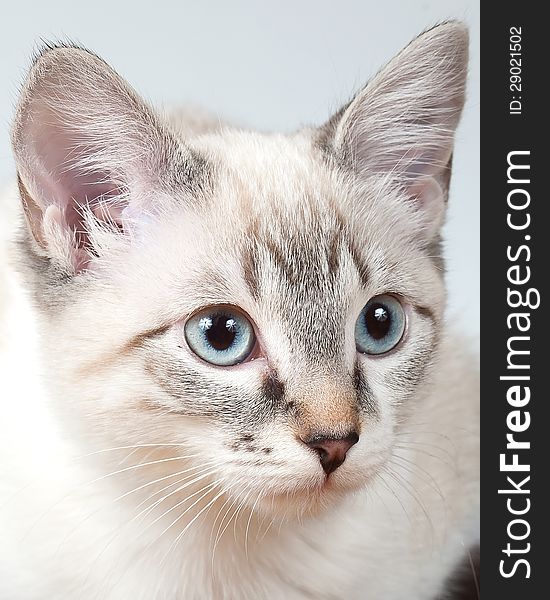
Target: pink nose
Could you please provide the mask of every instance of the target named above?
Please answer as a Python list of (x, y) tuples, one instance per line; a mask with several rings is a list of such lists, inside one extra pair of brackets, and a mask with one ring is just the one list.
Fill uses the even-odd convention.
[(317, 452), (323, 469), (328, 476), (337, 469), (345, 460), (347, 453), (352, 446), (358, 442), (360, 436), (355, 432), (353, 432), (344, 437), (334, 437), (316, 436), (303, 440), (306, 445)]

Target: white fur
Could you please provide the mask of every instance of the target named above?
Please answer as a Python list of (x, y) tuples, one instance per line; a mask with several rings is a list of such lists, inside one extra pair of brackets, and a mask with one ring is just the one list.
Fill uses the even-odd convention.
[[(153, 599), (336, 599), (427, 600), (441, 596), (449, 576), (479, 539), (478, 382), (476, 360), (444, 321), (445, 291), (441, 276), (425, 251), (426, 217), (422, 187), (410, 195), (422, 200), (420, 209), (407, 200), (408, 187), (377, 171), (356, 179), (326, 167), (312, 152), (310, 131), (290, 136), (267, 136), (208, 127), (201, 123), (178, 127), (190, 148), (220, 168), (212, 201), (201, 211), (138, 178), (135, 155), (129, 176), (139, 189), (126, 200), (131, 228), (119, 237), (88, 213), (89, 234), (98, 256), (91, 259), (80, 290), (60, 294), (58, 302), (37, 310), (31, 302), (32, 287), (8, 259), (8, 242), (17, 230), (19, 200), (15, 188), (2, 197), (3, 229), (0, 250), (0, 376), (2, 395), (0, 430), (0, 598), (15, 599), (74, 598)], [(154, 350), (180, 369), (217, 382), (219, 390), (239, 389), (245, 398), (259, 388), (269, 364), (285, 383), (285, 394), (300, 401), (312, 419), (330, 418), (331, 409), (349, 397), (349, 374), (356, 360), (352, 325), (369, 297), (386, 292), (399, 294), (408, 310), (408, 333), (398, 350), (382, 358), (358, 357), (378, 405), (378, 418), (363, 418), (360, 440), (327, 485), (318, 461), (285, 421), (273, 418), (256, 431), (257, 444), (270, 447), (272, 463), (252, 463), (244, 450), (227, 448), (236, 435), (224, 420), (178, 414), (181, 405), (145, 370), (141, 350), (122, 351), (138, 335), (169, 323), (170, 327), (154, 340)], [(347, 220), (346, 235), (361, 242), (359, 253), (369, 268), (369, 283), (361, 285), (351, 255), (342, 250), (339, 274), (329, 301), (346, 315), (343, 352), (330, 365), (297, 347), (281, 316), (284, 311), (311, 319), (320, 305), (284, 306), (286, 290), (268, 254), (262, 255), (261, 299), (254, 299), (243, 280), (240, 247), (251, 229), (275, 239), (332, 231), (335, 200)], [(183, 318), (201, 307), (229, 301), (249, 313), (261, 333), (265, 357), (225, 371), (196, 360), (182, 345)], [(28, 192), (45, 203), (32, 226), (40, 251), (70, 270), (78, 271), (63, 215), (55, 212), (70, 195), (42, 185), (34, 167), (43, 165), (26, 141), (25, 110), (21, 111), (15, 150)], [(393, 377), (432, 345), (433, 357), (413, 393)], [(452, 24), (427, 39), (454, 49), (464, 29)], [(451, 130), (435, 140), (440, 168), (450, 155)], [(198, 393), (190, 400), (216, 409), (221, 398)], [(105, 166), (111, 155), (122, 173), (121, 149), (99, 151)], [(344, 126), (336, 135), (335, 150), (347, 138)], [(209, 272), (217, 273), (216, 285), (203, 284)], [(433, 311), (433, 322), (417, 307), (428, 305)], [(353, 135), (351, 154), (364, 152)], [(328, 301), (322, 288), (309, 297)], [(177, 472), (181, 489), (168, 488)]]
[[(371, 483), (366, 490), (330, 511), (303, 523), (275, 524), (262, 540), (267, 524), (253, 521), (245, 541), (246, 511), (234, 534), (232, 522), (213, 556), (210, 537), (218, 510), (212, 509), (206, 519), (189, 529), (175, 553), (159, 567), (172, 539), (157, 541), (160, 531), (157, 526), (144, 533), (139, 527), (128, 528), (107, 547), (113, 531), (139, 511), (114, 502), (126, 488), (106, 485), (109, 480), (87, 483), (117, 468), (116, 462), (108, 468), (100, 461), (80, 458), (96, 449), (84, 440), (67, 440), (62, 430), (72, 427), (70, 417), (60, 428), (37, 379), (36, 340), (23, 291), (9, 285), (15, 301), (4, 315), (2, 334), (4, 346), (1, 377), (3, 392), (0, 444), (2, 459), (1, 497), (0, 596), (4, 598), (244, 598), (298, 598), (295, 588), (285, 586), (275, 573), (312, 591), (315, 598), (425, 599), (435, 597), (442, 584), (442, 575), (450, 572), (478, 536), (477, 382), (474, 365), (459, 349), (463, 343), (452, 336), (446, 342), (429, 394), (416, 406), (414, 418), (401, 442), (406, 448), (401, 451), (413, 463), (400, 463), (395, 469), (409, 482), (405, 487), (388, 477)], [(126, 436), (123, 419), (111, 421), (113, 438)]]

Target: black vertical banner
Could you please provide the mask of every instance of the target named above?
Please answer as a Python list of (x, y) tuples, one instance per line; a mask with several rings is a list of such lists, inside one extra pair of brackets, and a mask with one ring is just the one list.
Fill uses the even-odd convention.
[(550, 334), (547, 317), (549, 307), (550, 235), (547, 206), (550, 190), (545, 180), (550, 174), (548, 129), (550, 32), (543, 14), (544, 4), (533, 2), (486, 2), (482, 5), (481, 56), (482, 187), (481, 200), (482, 268), (481, 272), (482, 468), (482, 589), (484, 598), (504, 600), (548, 597), (547, 584), (550, 574), (550, 552), (547, 513), (550, 509), (550, 425), (549, 410)]

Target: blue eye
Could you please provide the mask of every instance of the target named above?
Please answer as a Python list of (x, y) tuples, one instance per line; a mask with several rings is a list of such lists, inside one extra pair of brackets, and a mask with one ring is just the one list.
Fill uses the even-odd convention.
[(185, 323), (184, 330), (186, 341), (193, 352), (207, 362), (220, 366), (231, 366), (245, 361), (252, 352), (256, 344), (256, 340), (253, 328), (249, 320), (235, 309), (223, 307), (212, 307), (203, 310), (193, 316)]
[(388, 295), (380, 295), (371, 299), (362, 310), (356, 324), (355, 331), (356, 347), (359, 352), (375, 355), (386, 353), (396, 346), (402, 338), (405, 328), (406, 321), (405, 312), (400, 302), (395, 297)]

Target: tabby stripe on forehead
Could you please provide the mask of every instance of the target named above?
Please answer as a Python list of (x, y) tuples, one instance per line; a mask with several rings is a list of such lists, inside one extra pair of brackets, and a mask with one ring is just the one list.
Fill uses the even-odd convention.
[(331, 272), (335, 272), (340, 265), (341, 255), (344, 243), (356, 269), (363, 287), (367, 287), (370, 279), (369, 270), (365, 262), (352, 234), (347, 230), (346, 221), (341, 212), (340, 208), (337, 203), (332, 203), (332, 208), (336, 222), (336, 229), (334, 237), (330, 246), (329, 259), (328, 263)]
[(243, 249), (242, 264), (244, 280), (253, 298), (257, 300), (259, 297), (259, 276), (258, 261), (257, 248), (254, 243), (254, 248), (251, 247)]
[(348, 250), (351, 257), (359, 275), (361, 283), (364, 288), (368, 287), (370, 280), (369, 271), (367, 266), (363, 260), (361, 253), (352, 240), (348, 240)]
[[(289, 240), (286, 246), (278, 243), (270, 237), (266, 237), (262, 242), (264, 248), (271, 258), (275, 267), (285, 278), (290, 285), (294, 285), (298, 283), (308, 267), (313, 269), (320, 264), (323, 258), (321, 254), (304, 254), (294, 258), (301, 258), (302, 260), (292, 260), (291, 253), (297, 254), (296, 240)], [(345, 247), (356, 268), (363, 287), (367, 286), (369, 282), (369, 270), (362, 257), (361, 253), (352, 240), (347, 239), (343, 231), (343, 227), (339, 226), (327, 243), (325, 260), (330, 275), (335, 275), (341, 266), (341, 256)], [(258, 300), (260, 285), (260, 262), (261, 258), (260, 243), (255, 236), (242, 250), (242, 266), (244, 279), (252, 296)]]
[[(253, 297), (258, 299), (260, 287), (260, 243), (254, 235), (249, 246), (243, 249), (243, 256), (242, 263), (245, 281)], [(293, 266), (291, 261), (282, 248), (278, 246), (272, 238), (267, 236), (262, 240), (263, 246), (270, 256), (274, 264), (275, 268), (281, 272), (290, 284), (296, 283), (299, 277), (300, 273), (297, 266)]]

